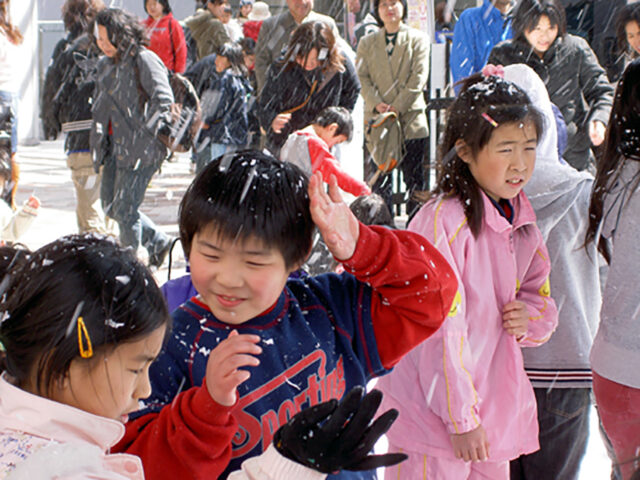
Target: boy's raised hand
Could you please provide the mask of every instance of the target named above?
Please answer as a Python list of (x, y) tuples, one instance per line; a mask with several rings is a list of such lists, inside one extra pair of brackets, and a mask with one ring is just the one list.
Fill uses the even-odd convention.
[(221, 342), (210, 352), (206, 370), (206, 383), (209, 394), (219, 404), (225, 406), (231, 406), (235, 404), (237, 386), (247, 380), (250, 376), (250, 372), (238, 368), (249, 366), (258, 366), (260, 362), (254, 355), (260, 354), (263, 350), (257, 344), (260, 340), (260, 336), (247, 334), (239, 335), (237, 331), (233, 330), (226, 339)]
[(327, 246), (337, 260), (347, 260), (353, 256), (359, 236), (359, 222), (342, 198), (337, 183), (336, 175), (331, 175), (329, 179), (329, 194), (325, 192), (321, 173), (317, 172), (311, 176), (309, 184), (310, 209), (313, 220), (320, 232)]

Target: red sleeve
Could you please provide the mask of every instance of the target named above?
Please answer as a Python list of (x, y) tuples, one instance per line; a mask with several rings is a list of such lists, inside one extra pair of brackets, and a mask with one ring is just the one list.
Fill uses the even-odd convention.
[(187, 51), (186, 43), (183, 29), (179, 22), (174, 18), (172, 21), (172, 37), (169, 41), (173, 42), (173, 46), (175, 53), (174, 71), (178, 73), (184, 73), (186, 69)]
[(372, 288), (371, 316), (379, 353), (383, 366), (388, 369), (394, 366), (404, 355), (431, 335), (440, 327), (448, 314), (457, 289), (457, 279), (449, 264), (433, 245), (416, 233), (403, 230), (392, 230), (382, 227), (360, 225), (360, 233), (354, 256), (344, 263), (346, 270), (354, 274), (360, 281), (367, 282)]
[(178, 478), (201, 479), (217, 478), (227, 466), (231, 457), (231, 441), (237, 430), (237, 423), (231, 413), (232, 407), (223, 407), (212, 400), (204, 384), (200, 387), (194, 387), (178, 395), (171, 404), (166, 406), (158, 413), (150, 413), (127, 423), (124, 437), (111, 450), (115, 453), (128, 453), (141, 457), (146, 478), (157, 480), (173, 480)]
[(332, 155), (325, 142), (313, 136), (308, 136), (307, 140), (312, 167), (312, 172), (320, 171), (323, 177), (326, 181), (331, 174), (335, 174), (339, 187), (343, 190), (350, 193), (355, 196), (372, 194), (370, 188), (364, 183), (354, 178), (344, 171), (335, 157)]

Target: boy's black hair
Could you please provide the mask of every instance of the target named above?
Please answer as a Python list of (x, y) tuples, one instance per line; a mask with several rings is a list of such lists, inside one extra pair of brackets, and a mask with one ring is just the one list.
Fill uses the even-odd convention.
[[(163, 9), (163, 14), (165, 15), (169, 15), (167, 14), (172, 13), (172, 10), (168, 0), (156, 0), (162, 5)], [(141, 0), (143, 1), (143, 6), (144, 10), (148, 15), (147, 7), (146, 5), (148, 0)]]
[(275, 248), (282, 254), (287, 268), (291, 268), (303, 262), (311, 249), (314, 226), (309, 209), (308, 182), (303, 172), (289, 162), (281, 162), (270, 155), (254, 150), (245, 150), (222, 156), (215, 159), (197, 176), (187, 190), (180, 205), (179, 214), (180, 239), (187, 258), (190, 254), (193, 240), (196, 234), (211, 227), (220, 238), (243, 241), (252, 236), (258, 239), (268, 248)]
[(567, 30), (566, 18), (564, 8), (558, 0), (519, 0), (515, 9), (512, 23), (513, 39), (524, 43), (528, 43), (525, 33), (533, 30), (538, 24), (542, 16), (547, 16), (552, 26), (558, 26), (558, 37), (566, 36)]
[(336, 123), (338, 127), (334, 135), (334, 136), (345, 135), (348, 141), (351, 141), (353, 134), (353, 120), (351, 114), (346, 108), (338, 106), (330, 106), (322, 110), (315, 119), (313, 123), (325, 128), (333, 123)]
[[(111, 239), (94, 235), (71, 235), (57, 240), (35, 251), (24, 265), (16, 264), (0, 282), (2, 321), (0, 325), (0, 339), (6, 350), (5, 369), (21, 387), (34, 380), (38, 394), (47, 397), (54, 383), (66, 375), (74, 359), (82, 360), (79, 339), (79, 328), (83, 342), (82, 348), (87, 349), (89, 340), (94, 353), (86, 362), (95, 361), (96, 353), (107, 351), (121, 343), (135, 341), (164, 326), (170, 327), (171, 321), (164, 298), (149, 271), (137, 261), (131, 250), (120, 247)], [(83, 320), (87, 336), (82, 332), (79, 317)]]
[[(372, 13), (377, 22), (380, 27), (384, 27), (384, 24), (382, 20), (379, 15), (379, 5), (381, 0), (374, 0), (374, 9)], [(402, 21), (406, 21), (408, 8), (407, 7), (407, 1), (405, 0), (398, 0), (402, 3), (403, 7), (403, 12)]]
[(244, 76), (248, 76), (248, 71), (244, 63), (244, 57), (242, 48), (237, 42), (226, 42), (218, 48), (217, 55), (225, 58), (229, 61), (230, 69), (235, 75)]
[(377, 225), (386, 226), (395, 229), (395, 223), (387, 205), (383, 198), (379, 194), (371, 193), (373, 194), (359, 196), (348, 206), (359, 221), (366, 225)]
[(239, 43), (242, 49), (244, 55), (251, 55), (255, 54), (256, 42), (253, 38), (249, 37), (242, 37), (244, 38), (240, 39), (238, 43)]
[(462, 139), (470, 150), (471, 155), (475, 157), (482, 148), (488, 144), (495, 129), (502, 125), (530, 121), (534, 124), (539, 142), (544, 129), (544, 118), (538, 109), (533, 106), (526, 92), (514, 84), (496, 76), (485, 77), (481, 74), (476, 74), (466, 79), (458, 96), (447, 112), (447, 125), (440, 146), (437, 183), (433, 193), (457, 196), (461, 200), (470, 229), (475, 237), (479, 234), (483, 216), (483, 203), (481, 191), (467, 164), (457, 153), (456, 142)]

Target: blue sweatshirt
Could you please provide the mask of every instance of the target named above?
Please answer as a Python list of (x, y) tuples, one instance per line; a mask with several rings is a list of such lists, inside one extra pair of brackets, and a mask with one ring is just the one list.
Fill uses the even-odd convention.
[(494, 7), (491, 0), (485, 0), (481, 7), (471, 8), (464, 10), (454, 28), (454, 35), (450, 59), (450, 64), (454, 83), (480, 71), (485, 65), (493, 47), (500, 42), (512, 38), (511, 19), (505, 18), (499, 10)]
[[(333, 398), (340, 399), (346, 391), (388, 371), (406, 353), (432, 334), (441, 324), (449, 310), (457, 285), (453, 272), (439, 252), (421, 236), (408, 231), (392, 231), (382, 227), (367, 227), (361, 224), (356, 254), (345, 263), (346, 274), (328, 274), (288, 281), (276, 303), (266, 312), (240, 325), (233, 326), (220, 322), (196, 296), (173, 313), (173, 333), (150, 372), (153, 394), (146, 402), (151, 411), (172, 402), (178, 392), (202, 384), (210, 352), (234, 329), (243, 334), (255, 334), (262, 337), (260, 367), (250, 368), (251, 377), (238, 387), (238, 402), (232, 411), (240, 426), (233, 443), (232, 459), (222, 479), (238, 468), (244, 459), (261, 454), (269, 446), (277, 428), (302, 409)], [(328, 478), (375, 479), (375, 471), (355, 473), (346, 471)]]

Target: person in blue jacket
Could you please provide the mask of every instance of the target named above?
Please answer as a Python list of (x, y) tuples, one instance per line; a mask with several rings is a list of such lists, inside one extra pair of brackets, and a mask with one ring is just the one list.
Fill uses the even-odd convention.
[(480, 71), (486, 63), (493, 46), (502, 41), (512, 38), (511, 20), (508, 15), (515, 3), (513, 0), (483, 0), (483, 5), (475, 8), (470, 8), (462, 12), (459, 19), (454, 28), (454, 35), (450, 59), (450, 66), (454, 83)]

